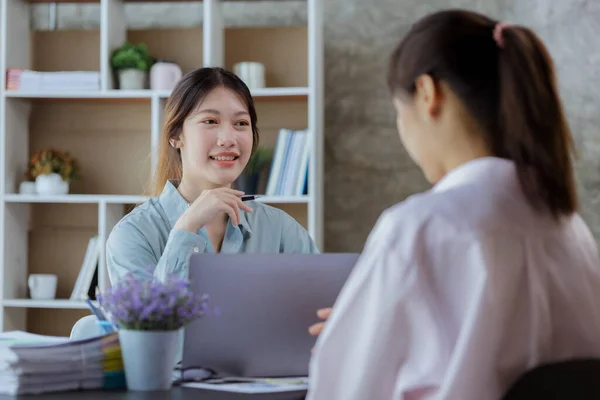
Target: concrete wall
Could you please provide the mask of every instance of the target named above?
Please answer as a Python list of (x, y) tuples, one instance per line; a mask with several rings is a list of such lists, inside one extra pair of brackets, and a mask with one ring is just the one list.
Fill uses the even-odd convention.
[[(326, 79), (326, 202), (325, 207), (326, 251), (359, 251), (375, 221), (383, 209), (429, 186), (401, 147), (395, 128), (393, 109), (384, 84), (387, 57), (392, 47), (415, 19), (439, 8), (460, 7), (481, 11), (499, 19), (528, 24), (543, 37), (556, 61), (569, 119), (575, 134), (580, 154), (577, 171), (580, 187), (583, 215), (600, 241), (600, 216), (597, 211), (600, 200), (600, 112), (600, 96), (596, 89), (600, 76), (600, 42), (595, 35), (600, 33), (600, 2), (583, 0), (420, 0), (374, 0), (369, 4), (363, 0), (325, 0)], [(305, 2), (284, 2), (273, 1), (258, 3), (226, 3), (224, 8), (227, 25), (297, 24), (306, 22)], [(167, 26), (196, 26), (202, 23), (201, 6), (188, 3), (127, 5), (127, 16), (130, 27)], [(58, 28), (97, 26), (99, 21), (98, 5), (59, 5), (58, 12)], [(48, 5), (35, 6), (35, 27), (48, 28)]]

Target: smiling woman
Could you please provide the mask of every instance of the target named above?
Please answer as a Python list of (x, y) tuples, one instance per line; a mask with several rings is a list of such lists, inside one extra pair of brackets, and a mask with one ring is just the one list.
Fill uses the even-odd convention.
[(169, 274), (175, 274), (187, 278), (189, 257), (194, 252), (318, 252), (317, 248), (305, 229), (295, 220), (280, 209), (255, 201), (242, 201), (243, 192), (232, 189), (231, 185), (243, 171), (259, 141), (256, 112), (249, 89), (235, 74), (221, 68), (202, 68), (183, 76), (166, 104), (166, 117), (154, 187), (155, 196), (129, 213), (114, 228), (107, 241), (107, 262), (111, 282), (115, 283), (131, 272), (140, 276), (165, 278)]
[[(240, 175), (259, 141), (256, 112), (250, 92), (243, 82), (235, 75), (223, 69), (201, 69), (185, 76), (174, 90), (166, 105), (166, 123), (161, 145), (161, 151), (154, 190), (156, 196), (160, 194), (168, 180), (181, 180), (180, 190), (187, 192), (188, 196), (195, 198), (203, 190), (228, 185)], [(223, 165), (220, 161), (229, 161)], [(223, 157), (234, 157), (227, 160)]]

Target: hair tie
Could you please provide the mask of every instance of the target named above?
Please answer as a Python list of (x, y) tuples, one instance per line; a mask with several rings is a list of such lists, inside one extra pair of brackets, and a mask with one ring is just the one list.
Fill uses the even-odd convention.
[(503, 31), (508, 28), (513, 26), (507, 23), (499, 22), (495, 25), (493, 33), (493, 37), (497, 44), (499, 48), (504, 48)]

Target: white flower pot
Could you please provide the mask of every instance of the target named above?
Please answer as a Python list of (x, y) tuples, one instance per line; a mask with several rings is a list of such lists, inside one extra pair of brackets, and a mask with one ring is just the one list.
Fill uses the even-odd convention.
[(168, 390), (172, 387), (173, 373), (176, 362), (180, 330), (168, 331), (152, 331), (130, 330), (120, 328), (118, 332), (128, 390), (137, 391), (147, 391)]
[(64, 181), (60, 175), (56, 173), (53, 173), (48, 175), (41, 175), (36, 178), (35, 185), (35, 190), (37, 194), (42, 195), (63, 195), (69, 193), (69, 183)]
[(121, 90), (140, 90), (145, 88), (146, 72), (141, 70), (135, 69), (125, 69), (123, 70), (119, 70), (118, 74), (119, 78), (119, 86)]

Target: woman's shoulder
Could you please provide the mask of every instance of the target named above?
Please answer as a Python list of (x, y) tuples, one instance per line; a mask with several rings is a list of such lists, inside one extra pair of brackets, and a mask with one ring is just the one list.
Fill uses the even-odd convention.
[(281, 224), (296, 221), (293, 217), (280, 208), (258, 201), (254, 200), (247, 203), (253, 210), (251, 213), (245, 213), (249, 222), (262, 223)]
[(153, 197), (136, 206), (119, 220), (112, 230), (111, 235), (117, 232), (125, 236), (130, 234), (141, 233), (149, 231), (156, 231), (156, 229), (166, 226), (166, 217), (158, 198)]
[(377, 237), (377, 241), (384, 242), (389, 246), (397, 246), (403, 243), (413, 243), (429, 236), (424, 233), (434, 227), (441, 236), (457, 234), (461, 230), (464, 223), (459, 216), (447, 202), (448, 200), (445, 195), (431, 191), (424, 191), (409, 196), (405, 199), (383, 210), (369, 235)]
[(280, 208), (258, 201), (253, 201), (248, 204), (254, 211), (245, 214), (251, 230), (259, 235), (263, 239), (270, 241), (276, 240), (280, 242), (279, 252), (317, 253), (318, 249), (314, 241), (310, 236), (306, 228), (291, 215)]
[(384, 210), (378, 219), (375, 230), (390, 243), (396, 244), (403, 241), (420, 242), (432, 240), (436, 243), (443, 241), (465, 241), (467, 237), (476, 240), (486, 237), (504, 237), (529, 235), (532, 231), (529, 222), (538, 223), (523, 212), (517, 212), (524, 207), (517, 198), (502, 190), (476, 191), (469, 185), (464, 185), (459, 187), (440, 191), (430, 190), (415, 194)]
[(412, 224), (422, 223), (428, 219), (433, 215), (438, 214), (440, 210), (439, 202), (434, 193), (428, 191), (426, 192), (416, 193), (409, 196), (404, 200), (397, 203), (383, 210), (379, 218), (391, 221), (395, 221), (398, 223), (404, 223), (409, 222)]

